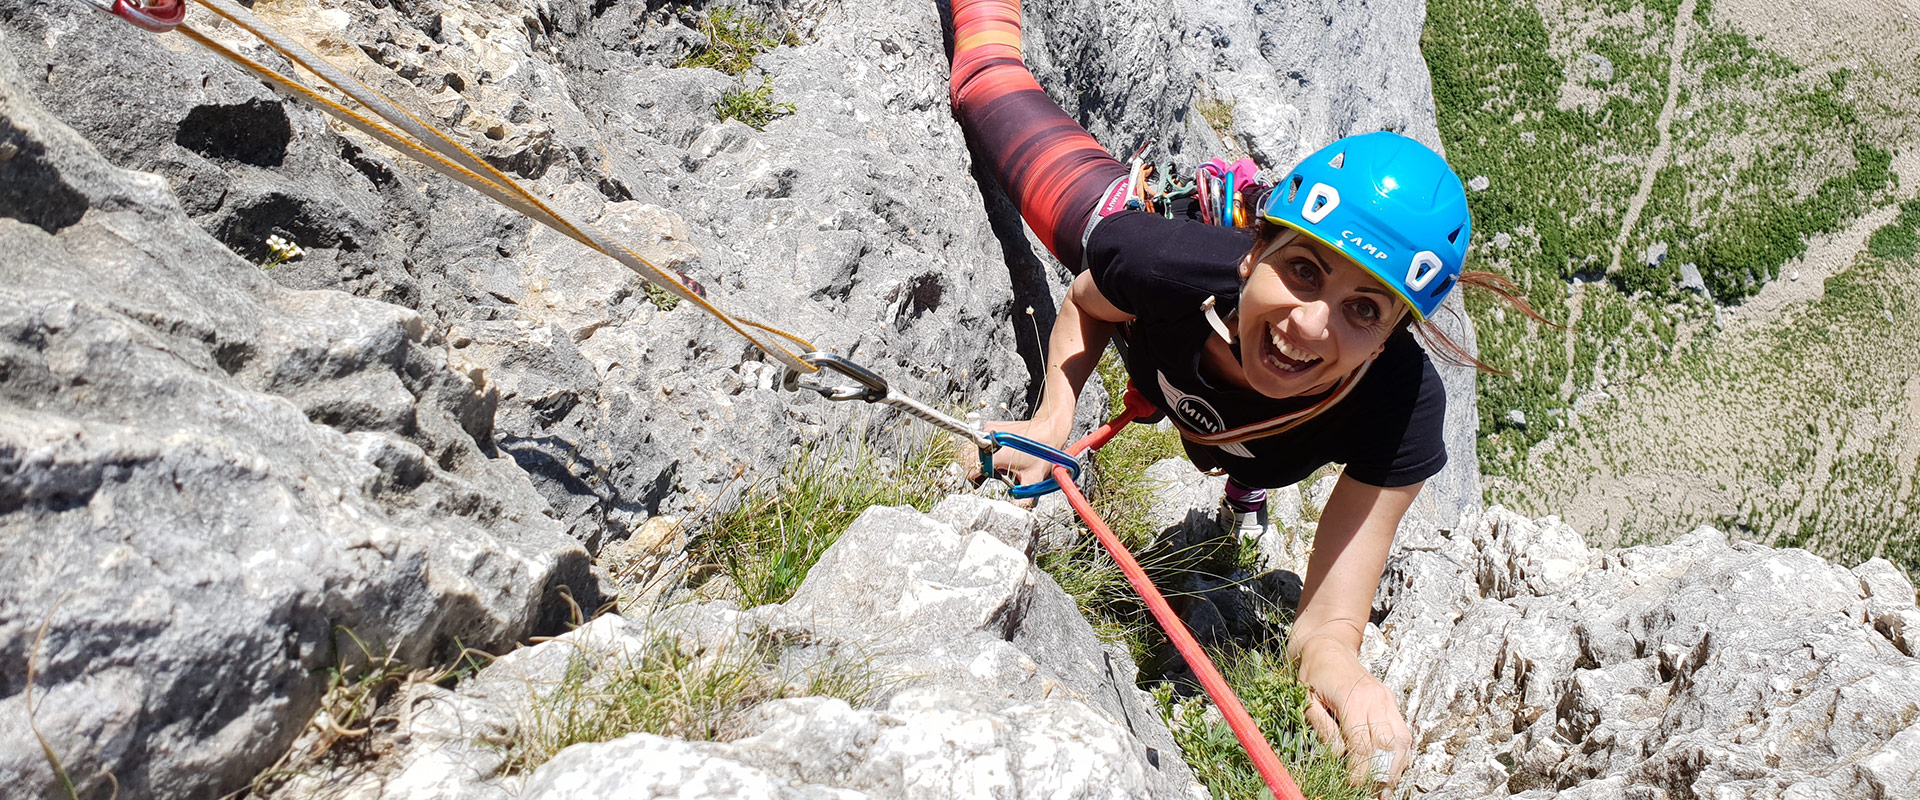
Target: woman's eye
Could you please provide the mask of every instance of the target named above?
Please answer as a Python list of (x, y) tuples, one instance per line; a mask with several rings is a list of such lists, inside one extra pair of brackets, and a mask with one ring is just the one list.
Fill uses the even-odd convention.
[(1318, 268), (1312, 262), (1302, 259), (1297, 259), (1289, 263), (1289, 267), (1292, 277), (1300, 281), (1311, 283), (1318, 277)]
[(1379, 307), (1371, 301), (1363, 300), (1349, 304), (1355, 316), (1363, 322), (1370, 323), (1377, 320), (1380, 315)]

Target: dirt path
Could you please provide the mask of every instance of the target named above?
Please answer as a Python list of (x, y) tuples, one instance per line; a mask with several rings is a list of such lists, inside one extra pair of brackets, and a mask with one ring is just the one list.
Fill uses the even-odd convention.
[(1668, 163), (1672, 146), (1671, 128), (1678, 96), (1688, 74), (1682, 63), (1691, 30), (1697, 0), (1683, 0), (1675, 17), (1674, 31), (1669, 46), (1668, 77), (1663, 104), (1656, 122), (1658, 141), (1644, 168), (1639, 186), (1624, 215), (1622, 225), (1614, 243), (1607, 272), (1611, 274), (1619, 269), (1626, 244), (1648, 201), (1658, 171)]
[[(1626, 244), (1649, 199), (1657, 173), (1669, 162), (1672, 145), (1671, 128), (1678, 96), (1688, 73), (1682, 63), (1693, 22), (1696, 0), (1683, 0), (1674, 20), (1674, 29), (1668, 50), (1668, 73), (1664, 100), (1656, 121), (1657, 144), (1647, 158), (1636, 193), (1625, 210), (1621, 227), (1614, 241), (1606, 274), (1611, 275), (1619, 269)], [(1583, 283), (1576, 279), (1569, 293), (1567, 331), (1563, 338), (1566, 363), (1575, 363), (1578, 324), (1581, 317), (1585, 292)], [(1559, 389), (1559, 396), (1572, 402), (1579, 377), (1569, 369)]]

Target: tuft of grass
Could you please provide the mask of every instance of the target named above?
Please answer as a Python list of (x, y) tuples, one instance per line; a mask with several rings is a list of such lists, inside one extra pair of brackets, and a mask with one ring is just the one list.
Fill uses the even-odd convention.
[(818, 559), (866, 508), (877, 505), (908, 505), (925, 512), (951, 488), (947, 468), (954, 456), (945, 438), (916, 425), (898, 460), (888, 461), (869, 448), (857, 431), (849, 444), (799, 452), (778, 478), (750, 487), (738, 503), (693, 535), (688, 551), (695, 563), (716, 565), (737, 592), (743, 607), (783, 602), (791, 597)]
[(752, 67), (754, 59), (783, 43), (794, 44), (799, 40), (792, 32), (783, 38), (777, 38), (769, 34), (764, 24), (758, 20), (743, 16), (733, 9), (719, 9), (701, 18), (697, 29), (708, 41), (704, 47), (680, 61), (675, 67), (696, 68), (712, 68), (730, 75), (740, 75)]
[(762, 130), (774, 119), (796, 113), (797, 109), (793, 103), (774, 103), (773, 98), (772, 76), (764, 76), (759, 88), (748, 89), (743, 81), (734, 89), (723, 92), (719, 101), (715, 103), (714, 109), (721, 120), (736, 119), (757, 130)]
[(408, 685), (426, 683), (450, 685), (477, 672), (492, 655), (462, 646), (452, 666), (435, 669), (416, 669), (399, 660), (390, 650), (369, 645), (352, 631), (340, 626), (335, 633), (344, 635), (359, 655), (344, 655), (327, 671), (328, 683), (319, 708), (300, 737), (278, 761), (255, 776), (247, 791), (255, 796), (269, 796), (291, 778), (308, 773), (319, 766), (349, 763), (371, 757), (377, 748), (373, 742), (375, 732), (396, 722), (395, 718), (380, 712)]
[[(1376, 785), (1349, 786), (1346, 762), (1323, 745), (1307, 721), (1308, 690), (1276, 646), (1230, 651), (1217, 655), (1217, 665), (1307, 798), (1322, 800), (1361, 800), (1375, 795)], [(1202, 696), (1176, 699), (1173, 685), (1163, 684), (1152, 691), (1160, 712), (1196, 776), (1216, 800), (1264, 797), (1268, 790), (1241, 745), (1221, 716), (1207, 713), (1211, 706)]]
[(668, 290), (650, 282), (643, 282), (642, 288), (648, 301), (661, 311), (672, 311), (681, 301), (680, 297)]
[(636, 732), (700, 741), (723, 741), (733, 736), (733, 725), (751, 708), (776, 699), (817, 696), (836, 697), (856, 706), (865, 706), (884, 694), (892, 683), (872, 669), (866, 658), (836, 652), (798, 672), (782, 667), (786, 644), (776, 636), (760, 633), (739, 637), (720, 647), (704, 647), (682, 636), (664, 634), (651, 637), (640, 651), (599, 658), (578, 652), (570, 659), (561, 682), (533, 702), (519, 724), (520, 734), (511, 741), (503, 770), (508, 773), (528, 773), (573, 744), (609, 741)]
[(1233, 129), (1236, 103), (1212, 98), (1201, 98), (1195, 102), (1194, 109), (1209, 126), (1223, 138), (1231, 138)]

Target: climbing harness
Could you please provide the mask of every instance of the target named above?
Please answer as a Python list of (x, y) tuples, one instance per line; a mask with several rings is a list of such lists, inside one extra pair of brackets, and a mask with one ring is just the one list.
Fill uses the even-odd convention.
[(1215, 157), (1195, 170), (1193, 181), (1181, 181), (1177, 167), (1171, 161), (1157, 166), (1142, 162), (1143, 151), (1152, 144), (1150, 140), (1128, 161), (1129, 171), (1122, 184), (1125, 209), (1149, 211), (1170, 219), (1176, 218), (1175, 201), (1191, 198), (1197, 207), (1194, 218), (1207, 224), (1231, 227), (1249, 227), (1256, 219), (1254, 212), (1271, 187), (1261, 180), (1262, 173), (1251, 159), (1243, 158), (1231, 164)]

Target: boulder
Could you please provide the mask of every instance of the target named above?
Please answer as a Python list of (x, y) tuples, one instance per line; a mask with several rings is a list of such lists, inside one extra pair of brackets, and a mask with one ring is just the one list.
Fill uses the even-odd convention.
[[(548, 642), (509, 653), (451, 690), (428, 684), (410, 686), (395, 729), (381, 733), (386, 759), (293, 779), (276, 796), (427, 798), (672, 797), (852, 798), (1181, 797), (1200, 791), (1146, 694), (1134, 686), (1135, 669), (1124, 650), (1101, 643), (1069, 597), (1001, 537), (1031, 523), (1031, 514), (1000, 502), (950, 497), (941, 516), (968, 521), (959, 527), (905, 508), (871, 508), (822, 556), (790, 602), (744, 610), (722, 603), (680, 604), (641, 622), (610, 614)], [(793, 686), (825, 671), (842, 680), (871, 681), (865, 697), (789, 696), (748, 704), (709, 741), (641, 731), (565, 748), (543, 764), (513, 766), (502, 745), (536, 734), (545, 709), (562, 708), (581, 686), (599, 686), (663, 641), (696, 661), (744, 651)]]

